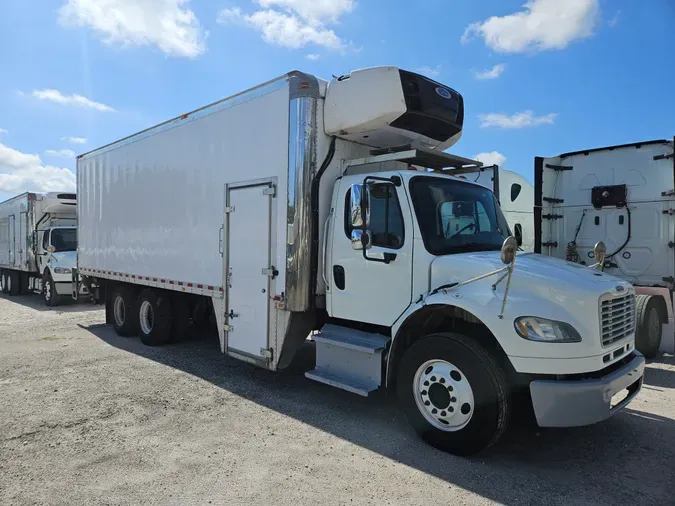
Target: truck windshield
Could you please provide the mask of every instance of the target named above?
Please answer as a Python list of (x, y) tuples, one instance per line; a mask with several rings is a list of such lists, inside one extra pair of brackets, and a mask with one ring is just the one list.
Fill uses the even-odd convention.
[(77, 247), (77, 237), (75, 228), (65, 228), (63, 229), (53, 229), (51, 233), (51, 245), (54, 246), (56, 252), (71, 251), (76, 251)]
[(501, 249), (504, 239), (510, 235), (508, 225), (492, 192), (484, 187), (450, 179), (424, 176), (412, 178), (410, 185), (413, 204), (425, 246), (430, 253), (437, 255), (478, 251), (497, 251)]

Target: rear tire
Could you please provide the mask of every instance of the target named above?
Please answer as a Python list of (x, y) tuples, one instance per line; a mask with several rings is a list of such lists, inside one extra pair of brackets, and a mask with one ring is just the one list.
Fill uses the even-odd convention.
[(635, 347), (639, 351), (648, 359), (653, 359), (658, 353), (660, 347), (662, 336), (662, 326), (665, 322), (665, 316), (662, 307), (662, 302), (659, 297), (655, 296), (641, 294), (636, 296), (636, 326)]
[(508, 425), (511, 409), (511, 400), (505, 375), (502, 369), (486, 350), (467, 337), (457, 333), (439, 333), (424, 338), (416, 342), (405, 352), (400, 365), (397, 381), (398, 398), (401, 408), (418, 435), (432, 446), (456, 455), (465, 456), (474, 454), (492, 445), (502, 436)]
[(139, 294), (137, 307), (138, 325), (139, 335), (142, 342), (148, 346), (157, 346), (165, 344), (171, 340), (172, 316), (170, 298), (161, 292), (150, 289), (145, 289)]
[(58, 305), (60, 298), (56, 291), (55, 284), (48, 270), (43, 277), (43, 297), (46, 305), (50, 307), (54, 307)]
[(136, 293), (132, 287), (123, 285), (118, 285), (113, 290), (111, 299), (111, 312), (113, 327), (115, 331), (119, 336), (126, 337), (131, 337), (137, 335), (138, 331), (138, 309)]
[(7, 283), (8, 283), (7, 278), (7, 271), (0, 271), (0, 292), (4, 294), (8, 294)]
[(20, 294), (20, 271), (9, 271), (8, 276), (8, 293), (12, 296), (16, 296)]

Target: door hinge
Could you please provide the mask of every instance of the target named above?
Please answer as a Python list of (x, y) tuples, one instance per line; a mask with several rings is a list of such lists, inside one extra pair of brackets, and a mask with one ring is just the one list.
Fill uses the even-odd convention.
[(553, 220), (563, 218), (563, 215), (553, 214), (547, 214), (542, 216), (543, 219), (549, 219)]
[(662, 211), (662, 214), (667, 215), (675, 215), (675, 209), (667, 209)]
[(224, 331), (227, 332), (233, 332), (234, 330), (234, 326), (225, 324), (227, 325), (224, 325)]
[(263, 196), (268, 195), (272, 197), (275, 197), (276, 195), (276, 187), (273, 185), (269, 187), (264, 189), (263, 190), (262, 192)]
[(564, 199), (548, 197), (543, 197), (543, 200), (547, 202), (554, 203), (563, 203), (564, 201)]
[(273, 349), (271, 348), (260, 348), (260, 355), (265, 358), (269, 360), (273, 360)]
[(662, 196), (666, 197), (671, 196), (675, 196), (675, 190), (669, 190), (661, 193)]
[(553, 247), (557, 248), (558, 246), (558, 242), (556, 241), (552, 241), (554, 242), (544, 242), (540, 245), (547, 247), (545, 246)]
[(273, 279), (277, 276), (279, 275), (279, 271), (273, 266), (270, 266), (272, 267), (262, 269), (262, 275), (263, 275), (267, 276)]
[(671, 276), (667, 277), (663, 277), (662, 279), (664, 282), (673, 283), (675, 282), (675, 278)]
[(225, 214), (229, 214), (235, 212), (235, 207), (233, 206), (229, 206), (225, 208)]
[(672, 158), (675, 156), (675, 150), (674, 152), (666, 154), (658, 155), (654, 156), (653, 159), (655, 161)]
[(675, 248), (675, 242), (671, 241), (668, 244), (669, 247), (671, 248)]
[(553, 170), (558, 171), (573, 170), (573, 167), (571, 166), (556, 165), (550, 164), (546, 164), (545, 167)]

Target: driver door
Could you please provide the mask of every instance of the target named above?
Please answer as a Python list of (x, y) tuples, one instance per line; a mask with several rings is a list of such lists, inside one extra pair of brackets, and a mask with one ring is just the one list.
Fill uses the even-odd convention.
[[(408, 198), (403, 185), (395, 186), (391, 183), (374, 183), (370, 204), (370, 230), (372, 238), (372, 247), (366, 250), (366, 259), (362, 249), (353, 249), (351, 237), (351, 183), (362, 183), (363, 178), (347, 177), (340, 181), (335, 202), (333, 225), (331, 232), (331, 252), (326, 273), (328, 284), (328, 310), (331, 317), (386, 326), (391, 326), (411, 303), (413, 244), (413, 222)], [(390, 259), (389, 263), (382, 262), (386, 254)]]

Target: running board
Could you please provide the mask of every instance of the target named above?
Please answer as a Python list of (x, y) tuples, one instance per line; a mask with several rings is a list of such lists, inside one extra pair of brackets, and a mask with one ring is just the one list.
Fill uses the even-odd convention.
[(380, 334), (370, 333), (335, 325), (325, 325), (320, 333), (313, 336), (316, 346), (316, 366), (314, 370), (304, 373), (307, 378), (366, 397), (372, 392), (378, 389), (382, 383), (382, 355), (390, 339)]

